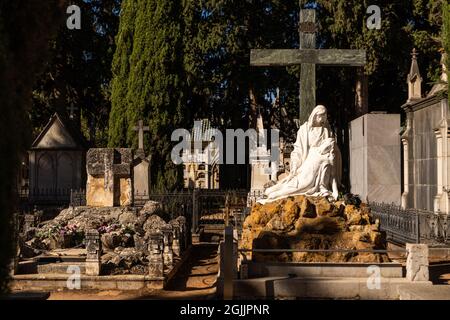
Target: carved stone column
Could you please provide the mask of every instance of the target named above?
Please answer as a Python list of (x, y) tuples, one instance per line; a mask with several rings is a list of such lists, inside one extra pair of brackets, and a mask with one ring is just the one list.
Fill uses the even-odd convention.
[(450, 174), (449, 167), (450, 163), (449, 144), (449, 119), (443, 118), (440, 122), (438, 126), (434, 131), (436, 136), (437, 152), (437, 192), (434, 199), (434, 211), (439, 212), (448, 213), (450, 210), (449, 198), (450, 190)]
[(173, 230), (173, 236), (172, 249), (174, 254), (179, 257), (181, 256), (181, 250), (180, 239), (181, 229), (179, 221), (175, 220), (171, 222), (171, 223)]
[(163, 245), (163, 238), (161, 233), (151, 233), (150, 236), (149, 250), (150, 254), (149, 259), (149, 276), (156, 278), (162, 278), (164, 275), (164, 262), (162, 249)]
[(98, 231), (94, 229), (86, 231), (86, 247), (87, 255), (85, 264), (86, 270), (86, 275), (97, 276), (101, 274), (101, 264), (102, 244), (100, 240), (100, 235)]
[(173, 265), (173, 251), (172, 247), (173, 237), (173, 231), (172, 227), (168, 226), (163, 228), (162, 229), (164, 244), (163, 259), (164, 257), (164, 265), (171, 266)]
[(411, 203), (410, 203), (409, 199), (412, 195), (410, 193), (409, 186), (412, 182), (409, 178), (410, 171), (409, 170), (409, 163), (410, 159), (409, 155), (412, 129), (412, 121), (411, 116), (413, 115), (409, 112), (407, 112), (406, 129), (402, 135), (401, 139), (403, 150), (403, 158), (404, 156), (403, 165), (403, 180), (404, 190), (402, 194), (401, 201), (401, 206), (403, 209), (407, 209)]

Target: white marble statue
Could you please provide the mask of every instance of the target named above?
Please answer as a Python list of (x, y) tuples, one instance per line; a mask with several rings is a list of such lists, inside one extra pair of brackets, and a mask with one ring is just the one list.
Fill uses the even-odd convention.
[(332, 197), (337, 201), (338, 195), (338, 185), (340, 184), (341, 172), (341, 155), (335, 139), (330, 129), (327, 117), (327, 111), (324, 106), (318, 105), (312, 112), (308, 120), (299, 128), (293, 152), (291, 154), (291, 163), (290, 174), (275, 185), (265, 190), (265, 194), (266, 198), (258, 201), (263, 204), (277, 200), (289, 196), (302, 195)]

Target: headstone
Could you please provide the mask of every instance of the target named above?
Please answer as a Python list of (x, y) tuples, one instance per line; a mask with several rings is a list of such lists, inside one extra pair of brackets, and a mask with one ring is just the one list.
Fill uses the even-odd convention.
[(162, 278), (164, 275), (164, 270), (163, 247), (163, 237), (161, 233), (153, 233), (150, 235), (149, 250), (150, 254), (149, 259), (149, 276), (156, 278)]
[(87, 156), (87, 168), (88, 178), (86, 192), (87, 206), (102, 207), (127, 206), (133, 204), (132, 187), (132, 175), (131, 171), (132, 157), (132, 149), (121, 149), (106, 148), (102, 149), (89, 149)]
[(350, 124), (349, 134), (350, 140), (350, 175), (351, 193), (359, 195), (363, 201), (367, 200), (377, 202), (394, 203), (400, 206), (401, 194), (401, 179), (400, 114), (379, 114), (370, 113), (353, 120)]
[(135, 201), (143, 202), (149, 200), (150, 186), (150, 159), (145, 156), (144, 143), (144, 132), (149, 131), (149, 127), (145, 126), (144, 125), (142, 120), (140, 120), (134, 130), (138, 132), (138, 148), (135, 153), (135, 157), (133, 163), (133, 179), (134, 197)]
[(407, 280), (415, 282), (416, 281), (429, 281), (429, 258), (428, 260), (429, 254), (428, 245), (424, 244), (411, 244), (407, 243), (406, 246), (407, 253), (406, 270), (406, 276)]
[(100, 235), (98, 231), (94, 229), (86, 231), (86, 249), (87, 253), (85, 265), (86, 271), (86, 275), (97, 276), (101, 274), (101, 263), (102, 247), (102, 243), (100, 240)]
[[(268, 150), (267, 145), (261, 142), (261, 146), (259, 143), (257, 149), (252, 151), (250, 155), (251, 175), (251, 188), (250, 193), (255, 192), (260, 190), (264, 190), (266, 185), (271, 179), (272, 172), (271, 168), (270, 155), (270, 150)], [(264, 131), (263, 120), (261, 114), (258, 114), (256, 130), (258, 134), (258, 138), (261, 141), (267, 141), (264, 135)], [(275, 173), (274, 177), (277, 175)]]

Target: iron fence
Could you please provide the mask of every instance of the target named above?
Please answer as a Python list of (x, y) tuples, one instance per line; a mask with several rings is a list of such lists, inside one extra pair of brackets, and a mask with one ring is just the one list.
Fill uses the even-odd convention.
[(74, 207), (85, 206), (86, 206), (86, 190), (83, 189), (75, 190), (72, 189), (70, 195), (70, 206)]
[(371, 202), (369, 204), (373, 217), (380, 220), (380, 229), (386, 232), (387, 240), (403, 244), (408, 243), (427, 243), (431, 245), (446, 245), (450, 244), (450, 238), (449, 234), (450, 218), (448, 214), (443, 214), (439, 212), (435, 212), (415, 209), (404, 209), (397, 205), (393, 204), (379, 203)]

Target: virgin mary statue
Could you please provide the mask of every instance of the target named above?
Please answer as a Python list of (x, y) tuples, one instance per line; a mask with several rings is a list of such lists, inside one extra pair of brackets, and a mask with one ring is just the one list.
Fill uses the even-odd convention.
[(318, 105), (312, 112), (308, 120), (299, 128), (293, 152), (291, 154), (291, 162), (289, 175), (275, 185), (265, 190), (265, 194), (266, 198), (259, 201), (261, 203), (271, 202), (289, 196), (301, 195), (331, 197), (337, 200), (338, 196), (338, 187), (341, 177), (341, 155), (335, 138), (330, 128), (327, 118), (327, 110), (323, 105)]

